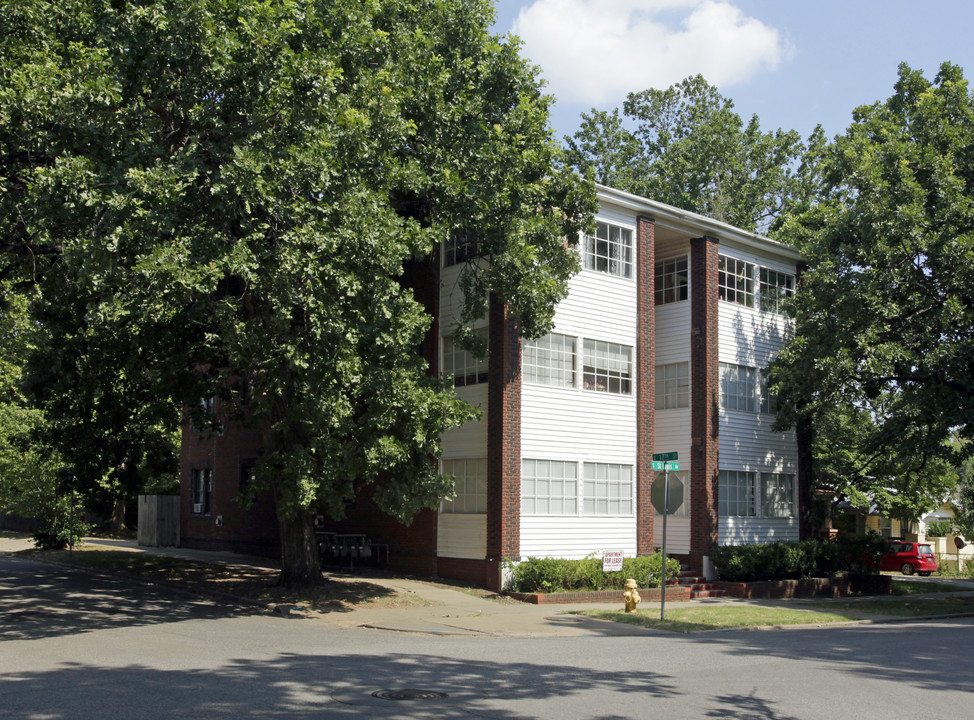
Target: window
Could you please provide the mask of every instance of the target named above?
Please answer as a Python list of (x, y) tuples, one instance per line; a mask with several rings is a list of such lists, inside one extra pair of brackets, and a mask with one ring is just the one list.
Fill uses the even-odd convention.
[(659, 410), (689, 407), (689, 366), (687, 362), (656, 366), (656, 409)]
[(210, 513), (212, 509), (213, 479), (213, 471), (209, 468), (194, 468), (191, 472), (191, 484), (190, 493), (192, 506), (191, 510), (193, 514), (205, 515)]
[(762, 489), (762, 513), (765, 518), (790, 518), (795, 516), (794, 495), (794, 476), (790, 474), (770, 473), (761, 473)]
[(756, 517), (756, 511), (755, 474), (750, 472), (719, 470), (718, 507), (719, 515), (723, 517)]
[(449, 475), (453, 475), (455, 479), (455, 497), (451, 500), (443, 500), (441, 504), (441, 512), (446, 513), (468, 514), (487, 513), (487, 462), (485, 457), (475, 459), (442, 460), (442, 472)]
[(756, 412), (756, 392), (757, 372), (755, 368), (724, 363), (719, 364), (720, 375), (721, 409)]
[(465, 262), (478, 256), (478, 246), (475, 238), (471, 233), (465, 232), (456, 235), (448, 240), (444, 242), (444, 266), (446, 267)]
[(575, 388), (577, 340), (575, 337), (553, 333), (533, 341), (525, 340), (523, 344), (522, 361), (522, 371), (525, 382), (567, 388)]
[(783, 304), (786, 299), (792, 297), (794, 293), (794, 276), (761, 267), (760, 272), (760, 310), (780, 314), (784, 314)]
[(720, 300), (738, 304), (750, 307), (754, 307), (754, 290), (753, 285), (754, 265), (740, 260), (724, 256), (719, 256), (718, 265), (718, 288)]
[(597, 225), (597, 231), (595, 237), (586, 235), (583, 241), (582, 256), (584, 269), (597, 271), (625, 278), (632, 278), (632, 230), (600, 221)]
[[(488, 360), (477, 358), (470, 352), (455, 345), (451, 337), (443, 337), (443, 369), (442, 374), (445, 376), (452, 375), (454, 379), (454, 386), (459, 387), (488, 382)], [(486, 338), (487, 330), (483, 329), (475, 331), (477, 335)]]
[[(191, 427), (193, 431), (198, 433), (211, 432), (214, 427), (213, 423), (216, 412), (216, 398), (212, 396), (201, 398), (199, 403), (199, 407), (196, 415), (191, 417)], [(222, 435), (222, 426), (216, 428), (219, 435)]]
[(585, 339), (583, 345), (583, 389), (618, 394), (631, 394), (631, 379), (632, 351), (631, 347), (607, 342)]
[(521, 512), (527, 515), (578, 515), (577, 493), (578, 489), (577, 476), (577, 464), (573, 462), (525, 459), (522, 463), (521, 482)]
[(251, 490), (254, 484), (256, 477), (256, 471), (257, 459), (247, 459), (240, 461), (239, 467), (240, 469), (239, 482), (239, 490), (241, 494), (246, 496)]
[(779, 401), (777, 395), (773, 394), (769, 387), (769, 379), (768, 374), (762, 371), (760, 375), (760, 412), (764, 414), (777, 414), (779, 407)]
[(655, 266), (655, 304), (659, 305), (688, 300), (688, 257), (684, 256), (658, 262)]
[(631, 465), (585, 462), (583, 466), (583, 510), (585, 515), (598, 516), (631, 516), (633, 511), (633, 469)]

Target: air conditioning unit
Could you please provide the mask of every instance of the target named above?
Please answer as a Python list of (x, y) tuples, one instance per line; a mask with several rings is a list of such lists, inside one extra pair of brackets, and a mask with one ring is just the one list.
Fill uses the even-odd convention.
[(203, 511), (203, 504), (199, 503), (195, 503), (194, 505), (193, 503), (193, 513), (197, 514), (201, 514)]

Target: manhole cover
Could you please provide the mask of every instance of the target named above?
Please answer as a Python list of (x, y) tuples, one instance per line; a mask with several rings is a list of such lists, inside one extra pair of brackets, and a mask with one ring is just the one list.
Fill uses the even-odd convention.
[(399, 701), (406, 700), (435, 700), (449, 697), (446, 693), (426, 690), (408, 689), (397, 689), (395, 690), (380, 690), (374, 691), (371, 695), (376, 698)]

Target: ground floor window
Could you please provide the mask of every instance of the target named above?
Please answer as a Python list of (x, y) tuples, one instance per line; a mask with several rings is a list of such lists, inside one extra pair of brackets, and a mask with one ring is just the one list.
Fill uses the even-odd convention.
[(625, 464), (538, 459), (523, 459), (522, 464), (521, 487), (521, 510), (524, 515), (632, 516), (634, 509), (634, 472), (632, 464)]
[(190, 490), (192, 507), (192, 513), (203, 515), (210, 514), (212, 507), (213, 483), (213, 472), (211, 468), (194, 468), (191, 473), (191, 486)]
[(776, 473), (762, 473), (728, 470), (719, 470), (719, 493), (718, 510), (721, 517), (744, 517), (791, 518), (797, 516), (795, 485), (795, 478), (794, 474)]
[(442, 501), (440, 511), (444, 513), (453, 513), (474, 514), (487, 512), (487, 458), (442, 460), (442, 472), (455, 478), (455, 495), (453, 499)]
[(633, 514), (633, 469), (632, 465), (585, 462), (583, 466), (583, 507), (585, 515), (606, 516), (626, 516)]

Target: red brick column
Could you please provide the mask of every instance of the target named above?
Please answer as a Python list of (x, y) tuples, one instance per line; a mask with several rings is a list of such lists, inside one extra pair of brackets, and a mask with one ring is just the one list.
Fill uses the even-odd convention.
[(719, 393), (718, 327), (718, 242), (713, 237), (692, 238), (690, 267), (691, 283), (691, 428), (690, 509), (691, 524), (690, 563), (698, 570), (702, 570), (702, 559), (718, 541), (718, 523), (717, 508)]
[(503, 558), (520, 558), (520, 496), (521, 344), (518, 321), (509, 315), (505, 304), (492, 297), (489, 314), (489, 376), (487, 423), (487, 493), (486, 586), (500, 591), (500, 571)]
[(653, 219), (638, 217), (637, 222), (636, 245), (637, 289), (637, 336), (635, 353), (637, 446), (636, 475), (637, 554), (644, 555), (653, 552), (654, 510), (651, 501), (651, 487), (655, 474), (651, 466), (654, 448), (655, 398), (655, 252), (654, 241), (655, 225)]

